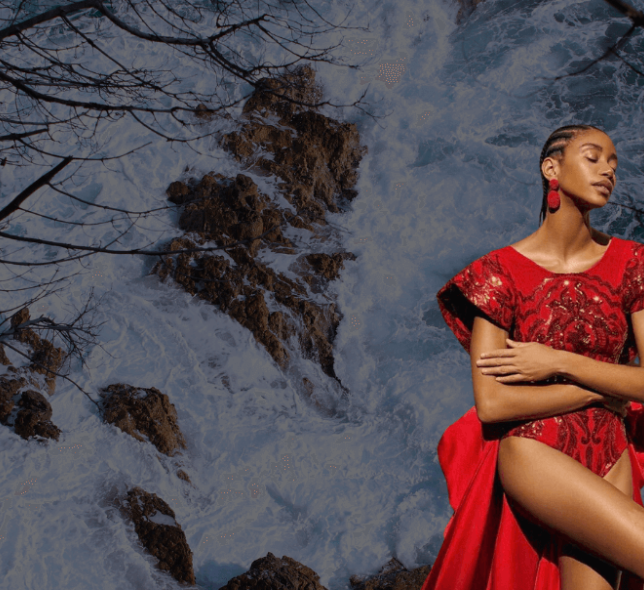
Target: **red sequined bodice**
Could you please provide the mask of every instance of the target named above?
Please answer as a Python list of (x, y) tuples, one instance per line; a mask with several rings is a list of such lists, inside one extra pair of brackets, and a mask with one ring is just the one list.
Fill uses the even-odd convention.
[[(507, 331), (511, 339), (524, 342), (539, 342), (555, 349), (566, 350), (606, 362), (625, 364), (634, 359), (637, 353), (630, 318), (631, 313), (644, 309), (644, 244), (613, 237), (600, 261), (587, 271), (576, 273), (554, 273), (540, 266), (510, 246), (493, 251), (476, 260), (451, 279), (437, 294), (440, 309), (448, 325), (468, 352), (474, 315), (480, 314)], [(504, 436), (519, 436), (533, 438), (560, 450), (577, 460), (599, 475), (605, 475), (626, 448), (627, 441), (622, 418), (599, 403), (579, 410), (548, 418), (510, 423)]]

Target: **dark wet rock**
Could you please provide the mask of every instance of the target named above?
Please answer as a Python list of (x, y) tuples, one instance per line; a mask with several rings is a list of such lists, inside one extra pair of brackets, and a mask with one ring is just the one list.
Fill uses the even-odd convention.
[(197, 105), (194, 113), (196, 117), (202, 119), (206, 120), (210, 120), (214, 117), (214, 112), (202, 103)]
[(15, 405), (14, 397), (20, 388), (26, 385), (27, 381), (23, 376), (18, 379), (10, 379), (4, 376), (0, 378), (0, 423), (7, 425), (9, 417)]
[(54, 347), (51, 342), (41, 337), (28, 327), (20, 328), (20, 325), (30, 320), (29, 309), (25, 307), (11, 317), (11, 325), (14, 330), (14, 339), (27, 345), (32, 348), (31, 363), (28, 368), (31, 372), (44, 375), (47, 388), (47, 392), (50, 396), (54, 394), (55, 389), (56, 376), (49, 371), (59, 372), (58, 371), (67, 357), (62, 348)]
[[(41, 337), (28, 326), (23, 326), (30, 318), (29, 309), (25, 306), (11, 317), (10, 322), (13, 333), (6, 335), (17, 342), (24, 344), (31, 349), (29, 366), (15, 367), (11, 365), (2, 345), (0, 345), (0, 363), (7, 365), (7, 374), (0, 378), (0, 423), (8, 427), (13, 427), (15, 433), (25, 439), (33, 437), (58, 440), (61, 433), (60, 429), (51, 422), (52, 407), (40, 390), (43, 380), (37, 378), (38, 373), (45, 376), (45, 391), (50, 397), (55, 392), (55, 376), (48, 372), (46, 368), (58, 372), (66, 357), (62, 349), (54, 347), (49, 341)], [(30, 388), (20, 392), (25, 386)]]
[[(252, 120), (243, 126), (241, 130), (224, 136), (221, 144), (239, 160), (267, 173), (280, 177), (284, 182), (282, 189), (286, 199), (296, 207), (298, 214), (305, 224), (313, 220), (323, 224), (326, 211), (339, 212), (336, 199), (353, 197), (355, 193), (351, 190), (358, 179), (357, 168), (366, 149), (359, 146), (359, 135), (355, 124), (339, 123), (323, 115), (309, 111), (296, 114), (289, 122), (279, 121), (286, 127), (278, 129), (271, 124), (265, 124)], [(271, 156), (253, 157), (258, 148)]]
[(44, 438), (52, 438), (58, 441), (61, 431), (50, 420), (52, 413), (52, 406), (40, 392), (33, 390), (25, 390), (21, 395), (17, 405), (21, 407), (16, 417), (14, 425), (14, 431), (20, 436), (25, 439), (32, 437), (40, 436)]
[(65, 359), (65, 352), (60, 348), (55, 347), (48, 341), (40, 338), (36, 335), (39, 341), (34, 347), (34, 353), (32, 354), (30, 368), (32, 372), (45, 375), (45, 379), (49, 395), (53, 395), (55, 391), (55, 385), (56, 375), (52, 375), (48, 370), (58, 372)]
[(4, 347), (1, 343), (0, 345), (0, 364), (5, 365), (10, 365), (10, 362), (5, 352)]
[(352, 576), (350, 579), (352, 590), (420, 590), (431, 569), (430, 565), (421, 566), (412, 570), (407, 570), (401, 562), (395, 558), (393, 558), (383, 566), (379, 573), (374, 576), (364, 579), (358, 576)]
[(457, 0), (457, 4), (459, 8), (456, 18), (456, 24), (459, 25), (468, 17), (473, 13), (477, 5), (485, 0)]
[[(179, 220), (179, 227), (187, 232), (192, 232), (210, 240), (217, 240), (218, 244), (227, 246), (241, 240), (248, 240), (248, 254), (254, 258), (262, 241), (258, 237), (285, 218), (279, 213), (268, 197), (259, 193), (257, 186), (251, 178), (239, 173), (234, 180), (223, 179), (219, 180), (213, 176), (205, 175), (195, 189), (197, 196), (182, 197), (187, 204)], [(265, 239), (275, 244), (292, 247), (292, 243), (282, 235), (281, 228), (277, 227)]]
[(30, 319), (29, 309), (26, 307), (20, 310), (14, 314), (11, 318), (10, 323), (13, 328), (17, 328), (20, 324), (24, 323)]
[(100, 391), (99, 395), (103, 400), (103, 419), (106, 423), (113, 424), (128, 434), (142, 442), (148, 440), (162, 453), (171, 456), (179, 453), (178, 448), (186, 449), (186, 443), (177, 423), (177, 414), (174, 406), (169, 400), (168, 396), (155, 388), (139, 388), (120, 383), (110, 385)]
[(159, 569), (166, 571), (174, 578), (181, 583), (195, 585), (196, 581), (192, 561), (192, 553), (187, 542), (185, 534), (175, 519), (175, 514), (169, 505), (155, 494), (146, 492), (138, 486), (127, 492), (127, 499), (116, 501), (122, 514), (134, 523), (135, 531), (142, 544), (148, 552), (159, 560), (158, 565)]
[(180, 181), (176, 181), (171, 183), (166, 191), (169, 200), (176, 204), (183, 204), (187, 200), (190, 190), (186, 184)]
[(350, 252), (339, 252), (332, 255), (324, 253), (318, 253), (305, 255), (304, 259), (311, 269), (314, 271), (315, 275), (307, 274), (303, 276), (303, 280), (307, 282), (311, 288), (313, 292), (319, 293), (323, 291), (329, 281), (333, 281), (338, 277), (340, 272), (344, 267), (344, 259), (355, 260), (356, 256)]
[(315, 72), (311, 67), (306, 65), (284, 74), (281, 78), (264, 78), (259, 80), (255, 90), (243, 107), (243, 113), (251, 116), (255, 114), (266, 116), (272, 113), (279, 115), (283, 121), (287, 121), (299, 112), (307, 111), (309, 108), (296, 103), (316, 104), (322, 100), (322, 90), (315, 83)]
[(18, 404), (22, 409), (21, 412), (26, 411), (32, 416), (41, 420), (49, 420), (52, 415), (52, 409), (51, 405), (47, 400), (40, 392), (33, 390), (25, 390), (22, 394)]
[(285, 555), (280, 559), (269, 552), (266, 557), (260, 558), (252, 562), (249, 571), (231, 579), (219, 590), (327, 590), (319, 582), (319, 576), (310, 568)]
[(190, 484), (191, 484), (191, 481), (189, 477), (183, 470), (179, 469), (176, 474), (177, 474), (178, 477), (183, 480)]
[(354, 261), (356, 257), (351, 253), (337, 253), (331, 256), (324, 253), (306, 255), (305, 258), (309, 264), (313, 267), (315, 271), (319, 273), (328, 280), (334, 280), (339, 274), (339, 270), (343, 268), (343, 260), (348, 258)]
[[(328, 281), (337, 279), (345, 259), (356, 259), (351, 252), (319, 253), (307, 254), (295, 260), (290, 269), (297, 276), (295, 280), (273, 270), (258, 259), (259, 250), (266, 248), (278, 253), (297, 254), (297, 246), (282, 233), (289, 226), (306, 230), (321, 243), (333, 235), (325, 220), (326, 212), (340, 212), (339, 200), (352, 200), (357, 194), (353, 187), (357, 180), (357, 169), (366, 148), (360, 146), (357, 126), (341, 123), (286, 99), (315, 103), (320, 101), (323, 92), (315, 83), (315, 72), (306, 65), (278, 79), (263, 79), (242, 110), (247, 121), (240, 130), (222, 136), (221, 143), (239, 161), (257, 173), (275, 176), (282, 180), (277, 185), (284, 198), (295, 207), (295, 212), (281, 207), (261, 192), (252, 178), (242, 173), (231, 179), (212, 172), (199, 179), (173, 182), (167, 189), (169, 201), (185, 206), (178, 222), (185, 235), (172, 240), (167, 250), (191, 249), (213, 242), (225, 249), (231, 259), (216, 254), (192, 252), (166, 256), (151, 269), (163, 280), (169, 275), (188, 292), (208, 301), (249, 329), (280, 367), (287, 368), (291, 357), (286, 347), (293, 336), (305, 357), (317, 361), (327, 375), (337, 379), (333, 366), (333, 343), (341, 316), (336, 310), (336, 303), (313, 302), (311, 293), (323, 293)], [(282, 309), (269, 309), (269, 300)]]

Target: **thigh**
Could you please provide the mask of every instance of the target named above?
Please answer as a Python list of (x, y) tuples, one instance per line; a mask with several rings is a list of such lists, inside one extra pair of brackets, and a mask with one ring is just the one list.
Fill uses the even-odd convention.
[(517, 437), (509, 437), (502, 440), (499, 447), (498, 464), (499, 477), (508, 499), (518, 511), (547, 530), (580, 547), (587, 553), (644, 578), (644, 509), (627, 495), (628, 455), (623, 456), (605, 478), (601, 478), (572, 458), (536, 440)]
[[(561, 580), (561, 590), (614, 590), (618, 586), (621, 576), (621, 570), (607, 562), (584, 551), (575, 545), (570, 543), (565, 546), (559, 561)], [(608, 481), (628, 497), (633, 498), (631, 463), (627, 448), (620, 458), (603, 478)]]

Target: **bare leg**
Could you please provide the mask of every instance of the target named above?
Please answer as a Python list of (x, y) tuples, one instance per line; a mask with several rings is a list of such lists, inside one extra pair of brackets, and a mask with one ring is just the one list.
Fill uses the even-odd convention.
[[(628, 570), (644, 579), (644, 509), (611, 483), (595, 474), (570, 457), (538, 441), (526, 438), (509, 437), (502, 440), (499, 447), (498, 470), (502, 485), (508, 497), (522, 512), (545, 528), (562, 534), (587, 553), (609, 562), (619, 568)], [(625, 462), (620, 459), (620, 474)]]
[[(559, 563), (561, 578), (561, 590), (614, 590), (618, 587), (621, 577), (621, 570), (604, 561), (585, 552), (570, 543), (564, 549), (563, 554), (560, 558)], [(632, 498), (633, 493), (630, 457), (627, 448), (618, 461), (604, 477), (605, 481), (609, 481), (627, 497)]]
[(583, 551), (574, 545), (570, 544), (565, 549), (559, 560), (561, 586), (561, 590), (616, 590), (621, 576), (621, 571), (607, 562), (591, 555)]

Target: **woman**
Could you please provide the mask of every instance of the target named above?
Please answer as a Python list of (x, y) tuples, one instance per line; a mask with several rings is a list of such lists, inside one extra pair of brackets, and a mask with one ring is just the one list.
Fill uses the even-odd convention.
[(617, 156), (611, 139), (597, 127), (578, 125), (559, 128), (548, 139), (541, 153), (540, 166), (544, 191), (541, 226), (526, 238), (479, 258), (450, 280), (437, 294), (442, 315), (471, 357), (475, 406), (447, 430), (439, 443), (438, 452), (454, 513), (445, 530), (443, 545), (421, 590), (643, 590), (644, 571), (644, 509), (639, 491), (644, 482), (644, 368), (632, 365), (638, 350), (644, 351), (644, 244), (609, 236), (590, 227), (589, 211), (607, 204), (616, 181)]

